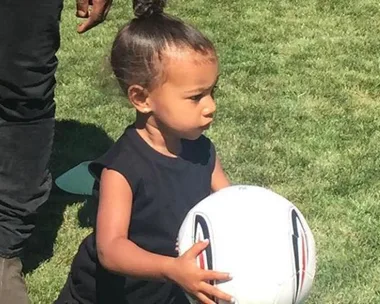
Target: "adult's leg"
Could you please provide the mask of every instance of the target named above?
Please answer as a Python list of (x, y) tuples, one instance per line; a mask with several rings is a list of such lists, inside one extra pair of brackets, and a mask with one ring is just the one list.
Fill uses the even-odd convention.
[(55, 111), (54, 94), (55, 82), (54, 75), (57, 65), (57, 59), (55, 55), (59, 47), (59, 22), (62, 5), (62, 0), (2, 0), (0, 11), (0, 170), (0, 303), (28, 303), (25, 285), (21, 273), (22, 266), (19, 257), (26, 239), (30, 236), (33, 230), (37, 208), (43, 204), (48, 198), (51, 186), (51, 179), (48, 169), (48, 164), (52, 148), (54, 132), (54, 117)]

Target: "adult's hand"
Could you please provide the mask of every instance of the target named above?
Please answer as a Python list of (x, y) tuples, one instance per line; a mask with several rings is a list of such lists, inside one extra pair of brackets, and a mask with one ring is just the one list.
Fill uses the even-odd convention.
[(76, 16), (80, 18), (87, 18), (87, 20), (79, 25), (77, 29), (78, 33), (83, 33), (87, 31), (101, 23), (105, 20), (108, 13), (111, 7), (113, 0), (76, 0), (77, 4), (77, 9)]

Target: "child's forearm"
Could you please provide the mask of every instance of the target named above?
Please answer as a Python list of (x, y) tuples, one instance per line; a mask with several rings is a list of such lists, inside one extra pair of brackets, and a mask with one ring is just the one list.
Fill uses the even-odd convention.
[(110, 271), (122, 274), (127, 274), (132, 276), (145, 278), (148, 279), (157, 279), (162, 280), (169, 279), (175, 262), (175, 258), (152, 253), (145, 250), (137, 246), (136, 244), (125, 238), (119, 238), (110, 243), (105, 249), (98, 245), (98, 257), (101, 264)]

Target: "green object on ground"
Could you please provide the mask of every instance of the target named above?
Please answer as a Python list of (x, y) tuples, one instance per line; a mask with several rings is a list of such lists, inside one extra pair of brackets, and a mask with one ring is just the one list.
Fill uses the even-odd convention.
[(58, 187), (64, 191), (75, 194), (86, 195), (91, 195), (95, 179), (94, 178), (89, 171), (88, 166), (91, 161), (85, 161), (73, 168), (63, 174), (56, 179), (55, 182)]

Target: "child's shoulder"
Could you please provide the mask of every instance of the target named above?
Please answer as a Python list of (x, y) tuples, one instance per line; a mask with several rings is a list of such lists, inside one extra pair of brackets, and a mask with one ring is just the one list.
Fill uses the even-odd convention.
[(101, 171), (106, 167), (119, 171), (123, 171), (130, 167), (136, 162), (136, 158), (139, 154), (138, 150), (133, 142), (134, 142), (132, 126), (128, 126), (124, 132), (108, 150), (102, 155), (97, 159), (91, 162), (89, 166), (90, 171), (96, 178), (100, 178)]

